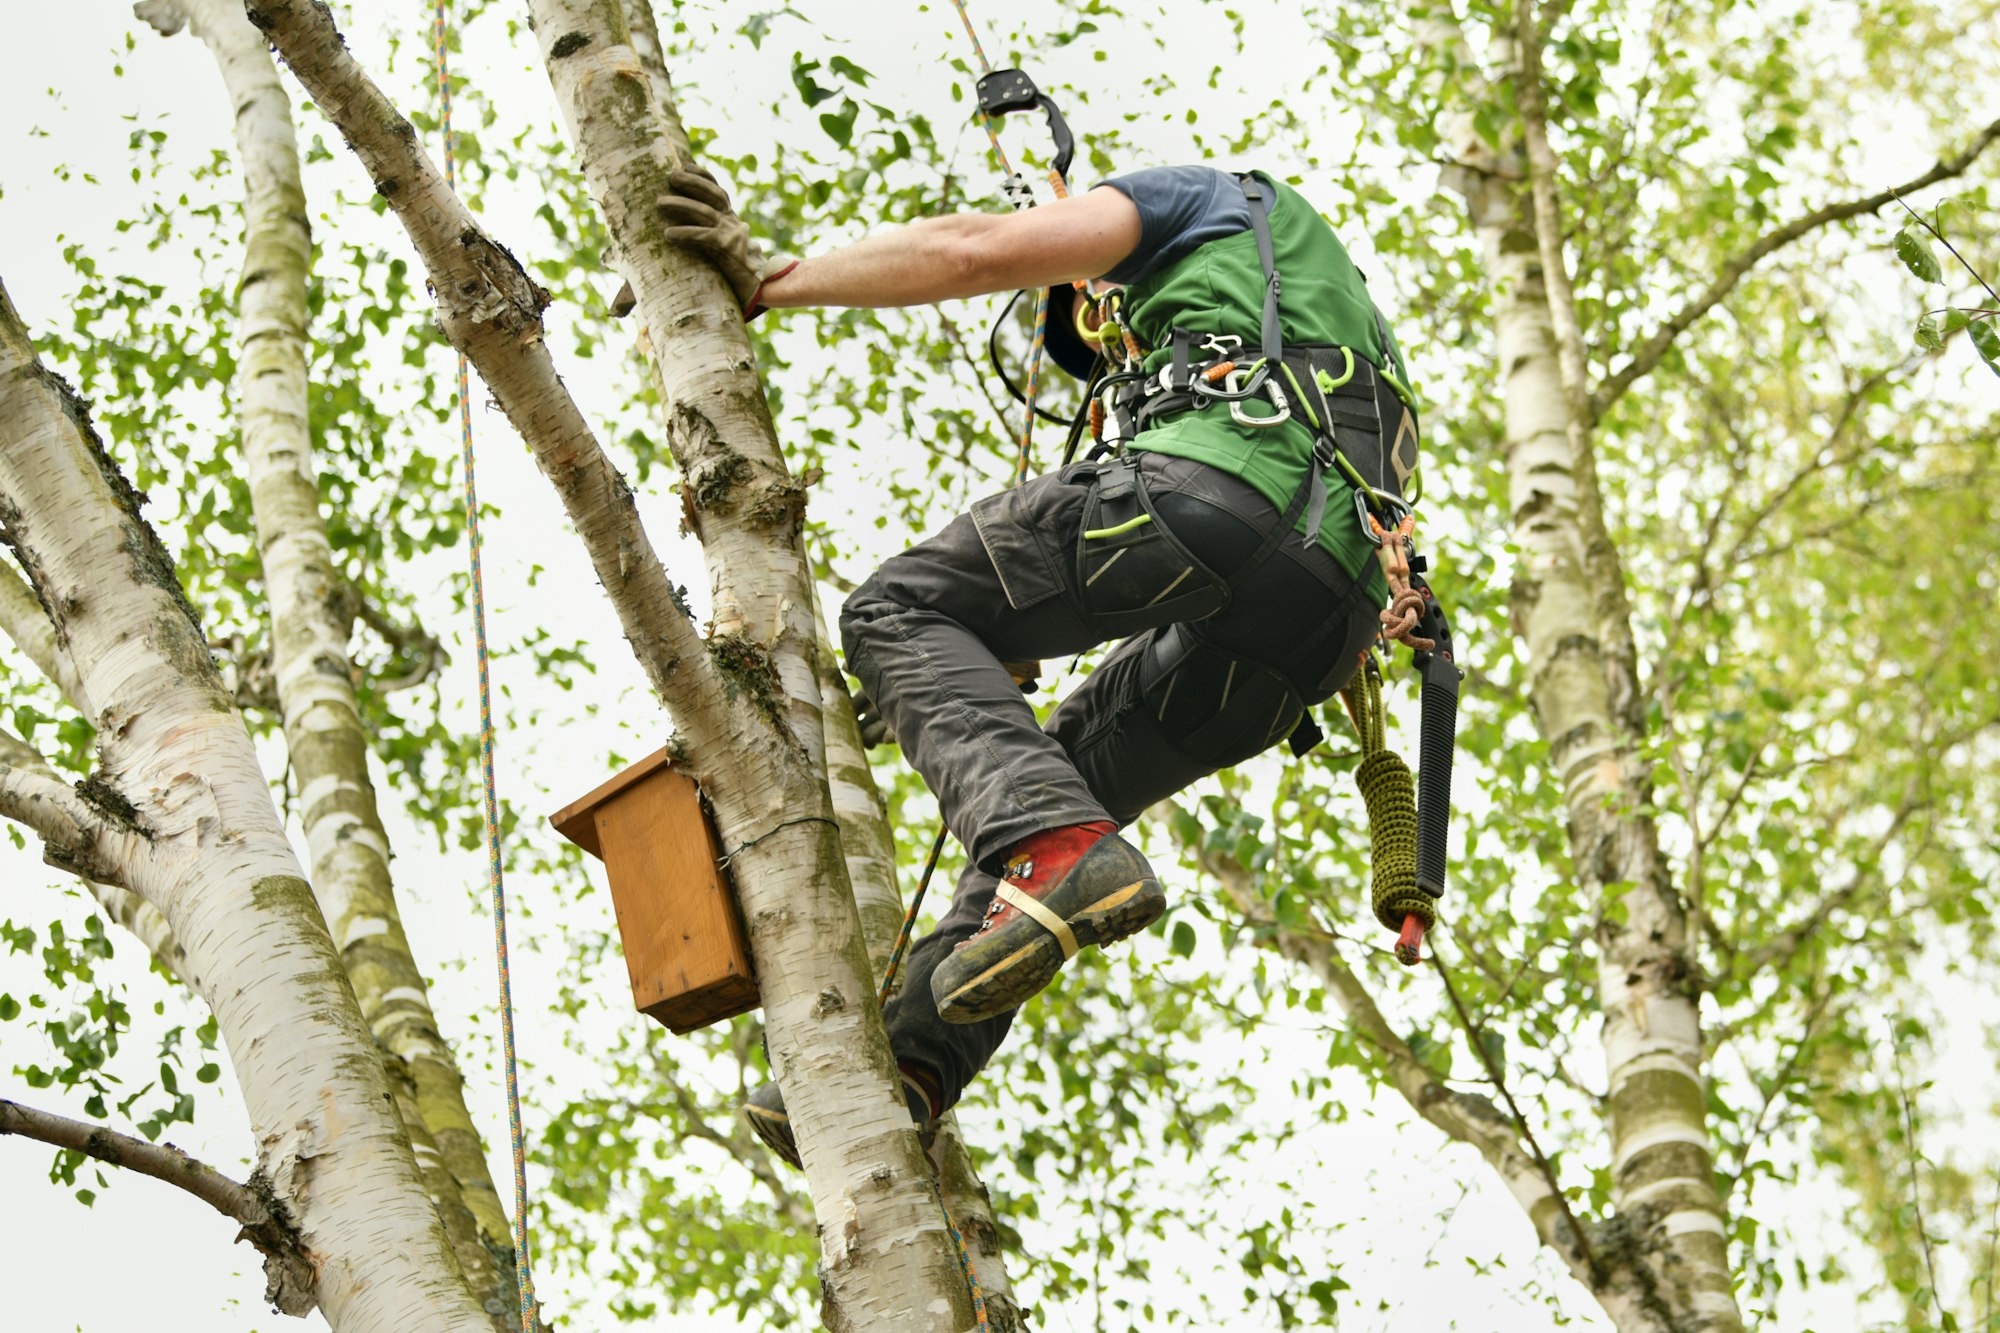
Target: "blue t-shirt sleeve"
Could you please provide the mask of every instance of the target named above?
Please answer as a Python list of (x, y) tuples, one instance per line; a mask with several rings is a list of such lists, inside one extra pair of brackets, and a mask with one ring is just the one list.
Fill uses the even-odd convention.
[(1146, 168), (1108, 179), (1095, 188), (1114, 188), (1132, 200), (1142, 220), (1139, 246), (1102, 277), (1120, 284), (1133, 284), (1166, 268), (1208, 242), (1241, 232), (1250, 226), (1249, 206), (1235, 177), (1216, 169), (1199, 165)]

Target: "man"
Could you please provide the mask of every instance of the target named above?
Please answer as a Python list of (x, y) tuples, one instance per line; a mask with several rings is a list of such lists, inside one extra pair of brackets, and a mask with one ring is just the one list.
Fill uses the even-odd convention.
[[(1073, 198), (1019, 213), (940, 216), (761, 274), (742, 227), (711, 180), (680, 173), (666, 211), (674, 238), (714, 257), (754, 315), (762, 308), (915, 305), (1013, 290), (1055, 287), (1050, 350), (1080, 378), (1090, 367), (1067, 310), (1073, 281), (1101, 279), (1121, 287), (1125, 322), (1149, 354), (1118, 415), (1134, 432), (1123, 457), (1072, 466), (988, 498), (881, 568), (849, 598), (840, 621), (847, 666), (934, 794), (970, 861), (948, 915), (910, 950), (903, 989), (884, 1014), (914, 1120), (926, 1126), (954, 1103), (1001, 1043), (1016, 1013), (1082, 946), (1111, 944), (1152, 924), (1167, 901), (1146, 859), (1116, 832), (1148, 806), (1311, 725), (1304, 710), (1348, 683), (1376, 632), (1387, 589), (1363, 526), (1370, 508), (1398, 502), (1415, 464), (1415, 427), (1401, 354), (1345, 250), (1306, 199), (1270, 178), (1189, 166), (1135, 171)], [(1124, 641), (1041, 727), (1005, 664), (1063, 657), (1121, 637)], [(745, 1109), (758, 1133), (791, 1163), (799, 1159), (776, 1084), (754, 1093)]]

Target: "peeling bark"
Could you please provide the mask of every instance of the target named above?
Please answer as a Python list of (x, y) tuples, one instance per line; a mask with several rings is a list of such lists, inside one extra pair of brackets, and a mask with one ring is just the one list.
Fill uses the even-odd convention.
[(17, 551), (78, 670), (77, 702), (98, 731), (97, 853), (119, 869), (118, 881), (157, 907), (181, 943), (237, 1072), (253, 1134), (258, 1176), (286, 1209), (316, 1267), (311, 1295), (336, 1333), (490, 1333), (491, 1325), (464, 1282), (428, 1198), (352, 990), (278, 817), (248, 734), (227, 693), (167, 553), (139, 513), (139, 497), (104, 452), (78, 399), (36, 360), (25, 327), (0, 288), (0, 537)]
[(149, 0), (135, 12), (165, 33), (184, 20), (215, 56), (232, 108), (246, 188), (244, 273), (239, 292), (237, 393), (245, 466), (273, 632), (272, 670), (312, 868), (312, 886), (372, 1033), (384, 1054), (427, 1185), (468, 1282), (502, 1329), (516, 1323), (511, 1229), (463, 1095), (463, 1078), (442, 1035), (403, 927), (390, 873), (390, 850), (368, 766), (369, 744), (356, 697), (346, 588), (335, 566), (318, 492), (308, 424), (307, 286), (311, 241), (290, 103), (263, 38), (246, 18), (240, 0)]

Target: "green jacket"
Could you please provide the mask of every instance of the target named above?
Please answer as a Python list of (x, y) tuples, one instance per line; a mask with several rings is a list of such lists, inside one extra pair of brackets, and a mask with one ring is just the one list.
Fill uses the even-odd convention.
[[(1275, 263), (1281, 278), (1280, 320), (1285, 344), (1338, 344), (1355, 350), (1408, 385), (1409, 376), (1399, 348), (1378, 317), (1361, 274), (1324, 219), (1294, 190), (1258, 171), (1255, 176), (1276, 192), (1270, 216)], [(1173, 327), (1238, 335), (1253, 352), (1258, 344), (1266, 283), (1252, 230), (1247, 230), (1207, 243), (1164, 270), (1125, 289), (1125, 314), (1136, 337), (1152, 349), (1144, 366), (1154, 374), (1167, 363)], [(1224, 405), (1212, 404), (1203, 410), (1182, 412), (1142, 432), (1131, 447), (1199, 460), (1243, 479), (1283, 512), (1304, 478), (1312, 447), (1312, 431), (1300, 421), (1262, 429), (1234, 423)], [(1386, 584), (1338, 476), (1328, 478), (1334, 493), (1318, 533), (1320, 543), (1353, 575), (1364, 578), (1379, 600), (1387, 601)], [(1252, 416), (1271, 412), (1268, 402), (1249, 406)]]

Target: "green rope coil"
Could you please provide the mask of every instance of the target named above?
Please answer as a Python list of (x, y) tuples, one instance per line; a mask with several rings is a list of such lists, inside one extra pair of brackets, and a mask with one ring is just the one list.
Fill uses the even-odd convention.
[(1401, 756), (1385, 749), (1367, 755), (1356, 771), (1355, 780), (1362, 794), (1370, 822), (1372, 869), (1371, 897), (1374, 914), (1387, 929), (1401, 930), (1406, 914), (1416, 914), (1428, 930), (1437, 924), (1433, 901), (1416, 887), (1417, 820), (1413, 774)]
[(1349, 689), (1348, 698), (1361, 739), (1364, 758), (1354, 774), (1369, 818), (1371, 850), (1371, 906), (1379, 922), (1390, 931), (1401, 931), (1406, 915), (1416, 915), (1428, 931), (1437, 925), (1435, 903), (1416, 886), (1418, 830), (1414, 778), (1404, 759), (1386, 748), (1379, 668), (1371, 656), (1364, 671), (1362, 683)]

